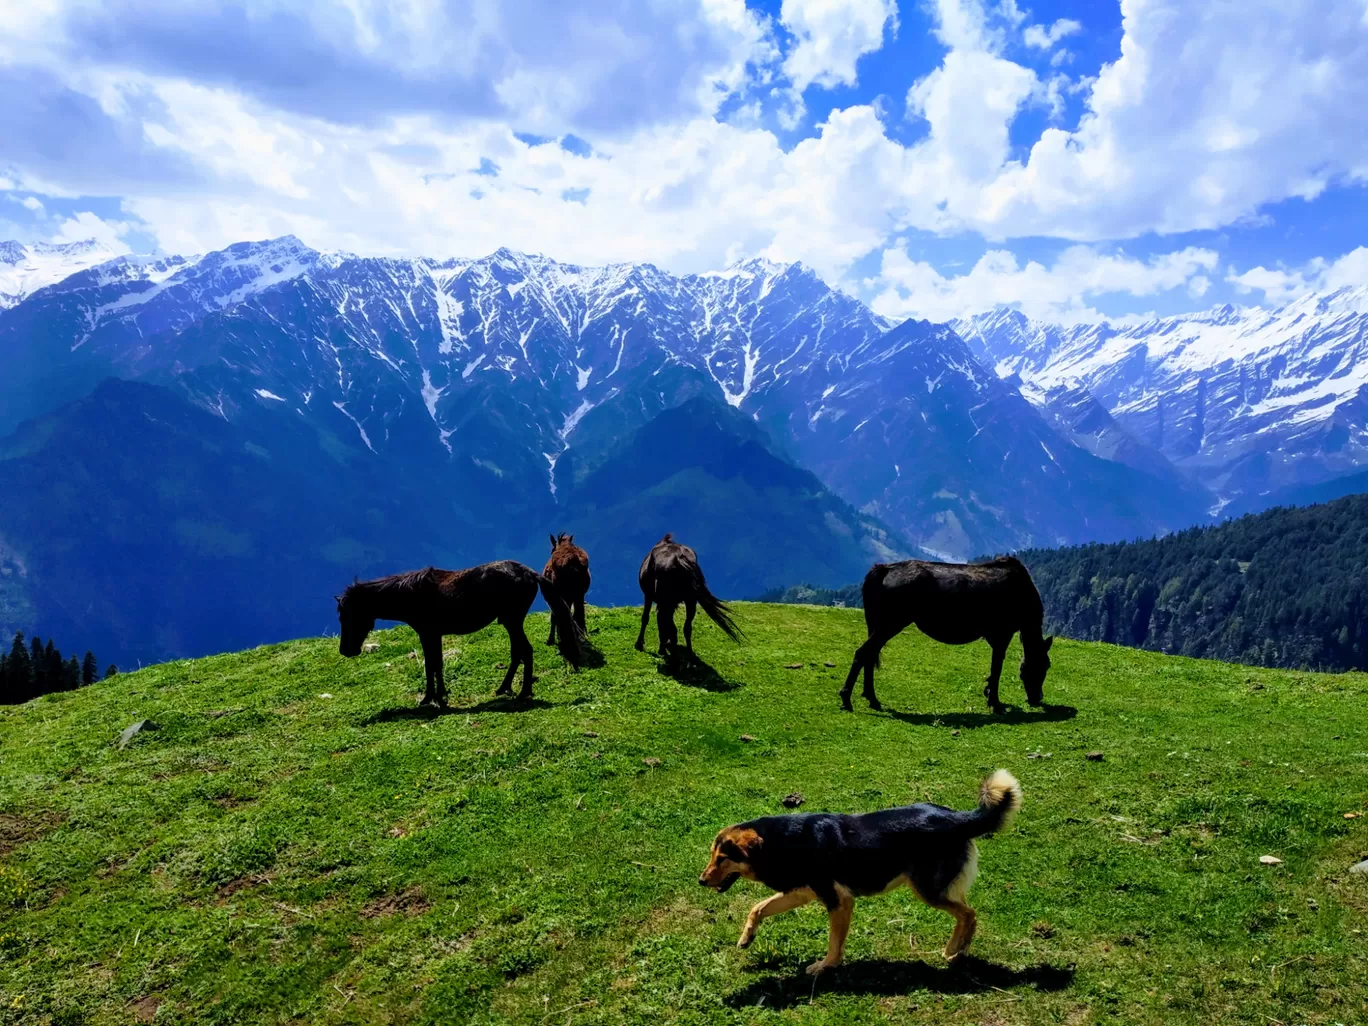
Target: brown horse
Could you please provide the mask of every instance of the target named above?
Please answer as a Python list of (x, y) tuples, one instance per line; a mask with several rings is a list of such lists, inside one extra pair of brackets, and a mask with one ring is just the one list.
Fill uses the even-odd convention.
[[(589, 558), (587, 552), (573, 543), (573, 535), (550, 535), (551, 553), (542, 574), (550, 580), (572, 610), (574, 620), (582, 633), (586, 631), (585, 610), (585, 596), (590, 586)], [(546, 644), (551, 645), (556, 643), (556, 620), (552, 618), (550, 631)]]
[(644, 560), (639, 571), (639, 582), (645, 599), (639, 636), (635, 644), (637, 650), (644, 650), (645, 636), (653, 601), (658, 605), (657, 618), (660, 656), (667, 657), (677, 653), (678, 635), (674, 621), (675, 608), (682, 602), (686, 607), (684, 634), (686, 650), (690, 658), (694, 657), (692, 645), (692, 623), (698, 605), (734, 642), (742, 640), (742, 633), (731, 618), (729, 607), (709, 592), (694, 549), (673, 541), (671, 533), (667, 533), (662, 540), (653, 547)]
[(1043, 683), (1051, 664), (1048, 654), (1054, 638), (1042, 638), (1043, 603), (1026, 567), (1014, 557), (1003, 557), (981, 564), (949, 564), (914, 560), (873, 566), (863, 582), (862, 591), (868, 639), (858, 650), (841, 694), (844, 710), (851, 711), (851, 693), (861, 668), (864, 672), (863, 695), (873, 710), (882, 708), (874, 692), (873, 673), (884, 645), (912, 623), (937, 642), (958, 645), (986, 638), (992, 648), (992, 662), (984, 693), (993, 712), (1004, 710), (998, 698), (998, 682), (1011, 637), (1019, 631), (1025, 655), (1019, 669), (1029, 703), (1034, 706), (1042, 704)]
[(575, 668), (581, 664), (580, 631), (563, 600), (546, 577), (515, 561), (497, 561), (457, 572), (432, 568), (352, 584), (336, 599), (341, 627), (340, 655), (351, 658), (360, 654), (364, 641), (378, 619), (406, 622), (418, 633), (424, 656), (426, 687), (422, 704), (446, 705), (442, 643), (444, 635), (473, 633), (498, 620), (510, 637), (511, 655), (508, 670), (496, 694), (512, 694), (512, 681), (520, 664), (525, 670), (518, 701), (532, 698), (533, 650), (522, 625), (539, 589), (560, 629), (560, 652)]

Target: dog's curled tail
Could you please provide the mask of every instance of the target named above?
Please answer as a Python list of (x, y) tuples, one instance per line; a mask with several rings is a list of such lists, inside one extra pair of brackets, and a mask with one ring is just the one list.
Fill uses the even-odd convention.
[(981, 784), (979, 808), (971, 815), (971, 837), (990, 835), (1008, 826), (1020, 807), (1022, 799), (1022, 790), (1019, 783), (1013, 775), (1004, 769), (998, 769)]

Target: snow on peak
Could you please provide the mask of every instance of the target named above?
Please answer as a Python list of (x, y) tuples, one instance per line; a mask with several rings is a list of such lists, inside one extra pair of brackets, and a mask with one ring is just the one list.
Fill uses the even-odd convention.
[(58, 282), (80, 271), (116, 258), (127, 252), (127, 248), (112, 246), (93, 238), (76, 242), (55, 244), (41, 242), (28, 244), (11, 241), (0, 242), (0, 310), (8, 309), (38, 290)]

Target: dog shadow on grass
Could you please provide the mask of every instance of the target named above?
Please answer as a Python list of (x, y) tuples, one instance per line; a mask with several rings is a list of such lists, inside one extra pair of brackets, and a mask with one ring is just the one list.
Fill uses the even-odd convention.
[(663, 658), (658, 664), (656, 672), (686, 686), (699, 688), (712, 692), (727, 692), (735, 690), (742, 686), (740, 682), (726, 679), (711, 666), (694, 656), (690, 657), (684, 653)]
[(1039, 723), (1060, 722), (1075, 718), (1079, 710), (1072, 706), (1046, 704), (1037, 709), (1025, 708), (1006, 704), (1003, 712), (915, 713), (902, 712), (884, 707), (883, 712), (891, 718), (914, 725), (923, 726), (938, 726), (962, 729), (975, 729), (988, 726)]
[[(863, 959), (847, 963), (815, 979), (802, 971), (789, 975), (772, 975), (741, 988), (723, 999), (727, 1005), (734, 1008), (751, 1007), (761, 1004), (768, 1008), (782, 1008), (805, 1004), (824, 993), (894, 996), (923, 991), (945, 994), (971, 994), (995, 990), (1008, 992), (1024, 989), (1053, 993), (1071, 986), (1075, 975), (1074, 967), (1044, 963), (1017, 969), (966, 955), (953, 965), (935, 965), (919, 960)], [(778, 968), (778, 961), (767, 961), (747, 968), (754, 971)]]

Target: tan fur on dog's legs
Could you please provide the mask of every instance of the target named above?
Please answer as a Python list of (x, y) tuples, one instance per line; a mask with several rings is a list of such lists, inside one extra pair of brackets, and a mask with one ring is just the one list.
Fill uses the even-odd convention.
[(851, 922), (854, 900), (852, 892), (838, 884), (835, 889), (839, 900), (838, 906), (834, 909), (829, 910), (829, 945), (825, 958), (808, 966), (806, 972), (811, 975), (816, 975), (839, 965), (843, 959), (845, 945)]
[(976, 930), (976, 913), (968, 906), (962, 902), (948, 901), (944, 903), (939, 903), (933, 906), (955, 917), (956, 924), (951, 937), (944, 950), (944, 957), (951, 961), (959, 957), (970, 945)]
[(750, 910), (742, 933), (737, 943), (740, 948), (747, 948), (753, 940), (759, 924), (762, 919), (808, 904), (817, 898), (815, 893), (807, 888), (800, 888), (793, 891), (776, 895), (758, 903)]

